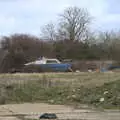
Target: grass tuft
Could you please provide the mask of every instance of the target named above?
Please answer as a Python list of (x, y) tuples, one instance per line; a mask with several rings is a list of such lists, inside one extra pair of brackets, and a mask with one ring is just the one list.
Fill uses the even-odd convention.
[[(31, 73), (29, 77), (29, 75), (21, 76), (15, 75), (9, 76), (11, 75), (4, 76), (4, 79), (9, 79), (9, 82), (1, 82), (0, 93), (0, 104), (11, 103), (36, 102), (44, 102), (52, 104), (74, 104), (72, 105), (86, 104), (92, 106), (106, 108), (110, 109), (111, 108), (119, 108), (120, 110), (120, 78), (118, 74), (98, 74), (94, 73), (94, 74), (85, 73), (81, 74), (82, 73), (78, 74), (72, 74), (72, 77), (70, 78), (71, 74), (66, 74), (62, 77), (57, 77), (61, 74), (47, 74), (49, 75), (44, 74), (40, 75), (34, 74), (32, 77)], [(17, 79), (14, 82), (13, 79)], [(95, 76), (99, 75), (98, 76), (98, 77)], [(11, 84), (10, 82), (11, 79)]]

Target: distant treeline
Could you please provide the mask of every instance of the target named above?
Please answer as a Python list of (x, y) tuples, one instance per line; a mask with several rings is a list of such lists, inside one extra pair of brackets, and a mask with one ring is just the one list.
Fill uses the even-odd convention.
[(37, 37), (29, 35), (21, 34), (17, 34), (10, 36), (6, 37), (2, 37), (1, 40), (0, 61), (0, 69), (5, 70), (7, 69), (18, 68), (20, 67), (25, 63), (35, 60), (41, 56), (41, 55), (44, 56), (52, 58), (57, 58), (61, 60), (64, 59), (84, 60), (118, 60), (119, 62), (119, 56), (120, 48), (119, 43), (120, 45), (120, 40), (119, 38), (115, 39), (111, 38), (106, 38), (106, 33), (105, 36), (106, 39), (105, 39), (100, 42), (95, 41), (97, 42), (90, 43), (90, 40), (88, 43), (88, 40), (84, 41), (85, 42), (79, 41), (64, 40), (52, 41), (44, 41)]

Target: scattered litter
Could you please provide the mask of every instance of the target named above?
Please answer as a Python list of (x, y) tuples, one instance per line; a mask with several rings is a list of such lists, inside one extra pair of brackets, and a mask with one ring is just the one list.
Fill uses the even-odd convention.
[(54, 100), (48, 100), (48, 103), (49, 101), (52, 105), (54, 102)]
[(78, 70), (74, 71), (77, 73), (80, 73), (80, 71)]
[(90, 70), (89, 68), (88, 72), (92, 72), (91, 68)]
[(76, 92), (75, 88), (74, 90), (73, 88), (72, 92)]
[(105, 90), (104, 95), (109, 93), (110, 92), (106, 91)]
[(46, 113), (42, 114), (39, 118), (40, 119), (57, 119), (57, 118), (56, 114), (52, 113)]
[(107, 72), (108, 70), (104, 68), (103, 68), (99, 71), (103, 72)]
[(76, 95), (72, 95), (72, 98), (76, 98)]
[(67, 99), (70, 99), (70, 96), (67, 96)]
[(100, 102), (104, 102), (105, 99), (104, 98), (100, 98)]

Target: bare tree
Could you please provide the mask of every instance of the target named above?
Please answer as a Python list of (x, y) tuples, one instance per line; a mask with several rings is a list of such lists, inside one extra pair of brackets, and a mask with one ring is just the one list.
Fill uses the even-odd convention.
[(62, 36), (63, 36), (63, 38), (71, 40), (71, 41), (84, 39), (87, 30), (91, 20), (91, 18), (87, 10), (85, 9), (74, 7), (70, 7), (66, 9), (65, 9), (63, 14), (60, 15), (60, 22), (59, 35)]
[(56, 36), (55, 25), (51, 22), (49, 23), (44, 26), (43, 27), (41, 30), (41, 34), (42, 38), (48, 40), (53, 40), (51, 41), (56, 40)]

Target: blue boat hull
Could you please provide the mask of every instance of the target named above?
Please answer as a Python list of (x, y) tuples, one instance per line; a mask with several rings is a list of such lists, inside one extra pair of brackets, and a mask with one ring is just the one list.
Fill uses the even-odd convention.
[(40, 64), (40, 68), (44, 71), (49, 72), (47, 71), (56, 72), (64, 72), (69, 71), (72, 66), (70, 65), (72, 64), (61, 64), (53, 63), (51, 64)]

